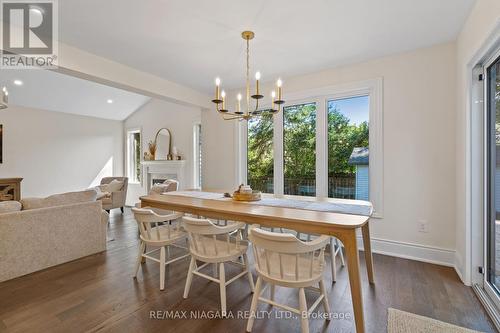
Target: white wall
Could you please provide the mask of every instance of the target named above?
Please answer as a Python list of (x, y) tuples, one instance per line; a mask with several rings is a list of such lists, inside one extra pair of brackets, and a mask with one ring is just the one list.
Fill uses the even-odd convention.
[[(472, 70), (470, 66), (474, 65), (473, 59), (494, 29), (500, 22), (500, 0), (481, 0), (476, 3), (463, 28), (457, 40), (457, 79), (456, 83), (457, 95), (457, 109), (456, 152), (456, 218), (457, 222), (456, 233), (456, 264), (457, 270), (466, 284), (470, 284), (471, 278), (471, 236), (470, 185), (468, 181), (470, 177), (470, 148), (468, 139), (470, 135), (469, 130), (471, 111), (471, 101), (469, 97), (470, 88), (469, 83), (472, 76)], [(476, 219), (473, 219), (472, 223), (482, 223)]]
[(123, 129), (122, 122), (41, 110), (13, 106), (0, 112), (0, 122), (3, 126), (3, 164), (0, 164), (0, 178), (13, 177), (23, 177), (22, 192), (22, 197), (39, 196), (45, 196), (56, 193), (86, 189), (99, 181), (102, 176), (121, 175), (123, 171)]
[[(186, 188), (194, 187), (193, 180), (193, 126), (197, 123), (201, 123), (201, 109), (196, 107), (192, 107), (157, 99), (153, 99), (127, 118), (124, 123), (124, 130), (132, 128), (141, 128), (142, 132), (142, 147), (143, 151), (147, 151), (147, 145), (150, 140), (154, 140), (156, 133), (159, 129), (164, 127), (170, 129), (172, 136), (172, 146), (177, 148), (179, 153), (186, 161), (184, 178), (188, 181), (185, 185)], [(145, 188), (139, 184), (131, 184), (129, 187), (129, 193), (127, 197), (127, 205), (133, 205), (139, 201), (139, 197), (146, 194)], [(204, 151), (211, 151), (204, 148), (203, 146)]]
[[(284, 79), (285, 99), (287, 93), (383, 77), (384, 87), (384, 219), (373, 219), (372, 228), (374, 247), (384, 244), (384, 252), (401, 251), (400, 255), (453, 265), (455, 244), (455, 147), (456, 51), (454, 42), (358, 64), (291, 78)], [(210, 156), (205, 158), (204, 187), (231, 188), (235, 186), (235, 128), (233, 122), (224, 122), (214, 110), (202, 113), (203, 139), (205, 150), (210, 152)], [(429, 233), (418, 232), (419, 220), (427, 220), (429, 228)], [(266, 91), (270, 90), (265, 84), (261, 90)]]

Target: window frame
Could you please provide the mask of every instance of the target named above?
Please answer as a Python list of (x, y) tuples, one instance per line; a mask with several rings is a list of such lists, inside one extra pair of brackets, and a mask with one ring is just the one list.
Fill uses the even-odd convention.
[(129, 184), (140, 184), (142, 187), (143, 181), (143, 176), (142, 178), (143, 172), (141, 164), (140, 166), (140, 181), (138, 182), (134, 180), (131, 176), (131, 155), (130, 138), (130, 134), (139, 133), (140, 142), (139, 163), (140, 165), (143, 161), (143, 146), (142, 127), (135, 127), (133, 128), (127, 128), (125, 135), (125, 144), (126, 142), (125, 151), (126, 158), (125, 169), (126, 174), (129, 179)]
[[(288, 93), (286, 95), (287, 102), (284, 106), (316, 102), (316, 197), (328, 197), (328, 139), (327, 124), (328, 116), (327, 104), (329, 100), (340, 99), (362, 96), (369, 96), (369, 125), (370, 131), (369, 136), (370, 148), (369, 189), (370, 200), (374, 206), (373, 217), (382, 218), (384, 209), (383, 201), (384, 195), (384, 179), (383, 164), (384, 160), (383, 123), (383, 77), (378, 78)], [(274, 159), (274, 193), (282, 195), (284, 191), (284, 168), (283, 121), (283, 110), (281, 115), (274, 117), (273, 141)], [(247, 183), (247, 122), (238, 122), (235, 126), (235, 131), (238, 139), (235, 146), (237, 159), (235, 176), (236, 175), (236, 184)]]
[(200, 140), (202, 146), (203, 142), (200, 134), (202, 134), (202, 126), (201, 122), (195, 122), (193, 125), (193, 187), (198, 189), (202, 189), (202, 165), (200, 168), (200, 163), (202, 163), (203, 159), (202, 157), (200, 161), (200, 151), (203, 155), (203, 149), (200, 149)]
[[(321, 98), (302, 98), (300, 99), (295, 99), (289, 102), (287, 101), (280, 112), (280, 116), (274, 118), (280, 118), (279, 123), (281, 129), (279, 135), (281, 154), (280, 159), (280, 163), (275, 163), (274, 168), (280, 172), (275, 172), (275, 177), (274, 180), (276, 183), (277, 179), (280, 183), (280, 185), (277, 192), (275, 186), (275, 194), (284, 195), (284, 181), (285, 179), (284, 170), (284, 109), (285, 107), (308, 104), (315, 104), (316, 110), (316, 142), (315, 149), (316, 159), (315, 164), (316, 168), (315, 172), (316, 182), (316, 196), (322, 196), (318, 194), (318, 136), (319, 110), (321, 102)], [(272, 138), (276, 141), (276, 135)], [(276, 177), (277, 173), (279, 177)], [(275, 168), (279, 167), (279, 169)]]

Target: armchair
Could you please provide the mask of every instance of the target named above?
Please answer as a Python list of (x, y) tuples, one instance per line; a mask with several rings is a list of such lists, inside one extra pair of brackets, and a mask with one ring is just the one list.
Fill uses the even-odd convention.
[[(123, 214), (127, 192), (128, 184), (128, 177), (104, 177), (101, 181), (101, 185), (99, 186), (102, 192), (109, 192), (109, 195), (105, 196), (100, 199), (102, 202), (102, 208), (108, 212), (112, 209), (116, 208), (120, 208)], [(113, 180), (120, 181), (118, 182), (123, 182), (123, 186), (119, 190), (113, 191), (108, 191), (106, 190), (109, 185)]]

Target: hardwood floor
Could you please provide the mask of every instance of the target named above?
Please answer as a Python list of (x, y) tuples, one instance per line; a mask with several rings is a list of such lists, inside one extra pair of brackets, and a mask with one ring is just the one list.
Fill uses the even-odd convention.
[[(144, 263), (136, 281), (131, 277), (138, 250), (137, 227), (128, 208), (123, 217), (118, 210), (113, 211), (108, 233), (115, 240), (108, 242), (107, 252), (88, 257), (9, 281), (0, 284), (0, 332), (82, 332), (86, 331), (133, 332), (245, 332), (246, 320), (237, 318), (250, 308), (251, 294), (246, 279), (240, 279), (227, 287), (227, 305), (235, 317), (228, 319), (161, 319), (168, 311), (177, 310), (190, 312), (207, 311), (214, 316), (219, 308), (219, 292), (218, 285), (200, 278), (194, 278), (189, 298), (185, 301), (182, 296), (189, 260), (185, 259), (166, 269), (166, 289), (162, 293), (159, 289), (159, 268), (157, 262)], [(368, 285), (363, 256), (361, 256), (366, 332), (385, 332), (387, 323), (387, 309), (391, 307), (426, 316), (461, 326), (485, 332), (497, 332), (471, 289), (463, 285), (452, 268), (374, 254), (376, 286)], [(310, 323), (311, 332), (354, 332), (352, 308), (346, 268), (340, 268), (340, 260), (336, 283), (331, 285), (330, 268), (325, 269), (330, 304), (334, 317), (330, 322), (320, 319), (312, 319)], [(285, 313), (262, 304), (258, 307), (262, 316), (267, 316), (265, 311), (269, 311), (271, 318), (256, 319), (253, 332), (299, 332), (299, 319), (286, 319)], [(276, 296), (278, 301), (298, 306), (296, 291), (277, 287)], [(315, 295), (311, 292), (305, 294), (310, 303)], [(228, 277), (237, 271), (227, 268)], [(151, 318), (153, 312), (157, 319)]]

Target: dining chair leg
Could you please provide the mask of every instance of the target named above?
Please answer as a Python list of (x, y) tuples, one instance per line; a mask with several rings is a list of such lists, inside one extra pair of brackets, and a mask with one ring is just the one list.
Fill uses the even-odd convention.
[(247, 271), (247, 275), (250, 286), (252, 293), (254, 292), (255, 288), (252, 274), (250, 268), (250, 266), (247, 254), (243, 254), (243, 258), (246, 271)]
[(331, 237), (330, 240), (330, 250), (331, 264), (331, 268), (332, 282), (336, 282), (336, 260), (335, 247), (333, 237)]
[(262, 284), (262, 280), (260, 276), (257, 279), (257, 280), (254, 293), (252, 298), (249, 316), (246, 329), (247, 332), (251, 332), (254, 322), (255, 318), (255, 314), (258, 303), (258, 300), (260, 296)]
[(196, 268), (196, 259), (193, 257), (191, 257), (190, 263), (188, 271), (188, 275), (187, 275), (183, 298), (187, 300), (190, 289), (193, 277), (193, 272)]
[(214, 277), (217, 278), (218, 276), (218, 265), (219, 264), (215, 263), (212, 265), (212, 269)]
[(328, 298), (328, 294), (327, 294), (325, 286), (324, 281), (322, 278), (319, 283), (320, 291), (323, 296), (323, 304), (325, 313), (329, 314), (328, 315), (326, 318), (326, 320), (330, 321), (330, 317), (329, 315), (331, 310), (330, 309)]
[(136, 265), (133, 277), (136, 278), (137, 276), (138, 271), (142, 261), (142, 256), (144, 252), (145, 244), (145, 243), (141, 241), (140, 244), (139, 251), (136, 263)]
[(164, 290), (165, 284), (165, 273), (166, 251), (164, 246), (163, 245), (160, 249), (160, 290)]
[(168, 244), (166, 247), (166, 261), (170, 260), (170, 247)]
[[(143, 257), (142, 256), (141, 263), (146, 263), (146, 259), (147, 258)], [(146, 253), (147, 249), (147, 245), (145, 245), (144, 248), (143, 253)]]
[(343, 249), (341, 244), (339, 240), (337, 239), (336, 238), (336, 243), (338, 248), (339, 248), (340, 257), (341, 259), (341, 264), (343, 268), (345, 266), (345, 262), (344, 258)]
[(226, 295), (225, 274), (224, 263), (220, 263), (219, 266), (219, 273), (220, 277), (219, 278), (220, 286), (220, 290), (221, 306), (222, 316), (225, 317), (226, 315)]
[(301, 332), (304, 333), (309, 333), (308, 311), (307, 306), (305, 295), (305, 291), (304, 288), (300, 288), (299, 291), (299, 309), (301, 313), (300, 317), (301, 323)]
[(245, 238), (248, 238), (248, 234), (249, 224), (245, 224), (244, 230), (244, 234), (243, 232)]
[(272, 284), (270, 286), (270, 298), (273, 302), (275, 299), (275, 286), (276, 285)]

